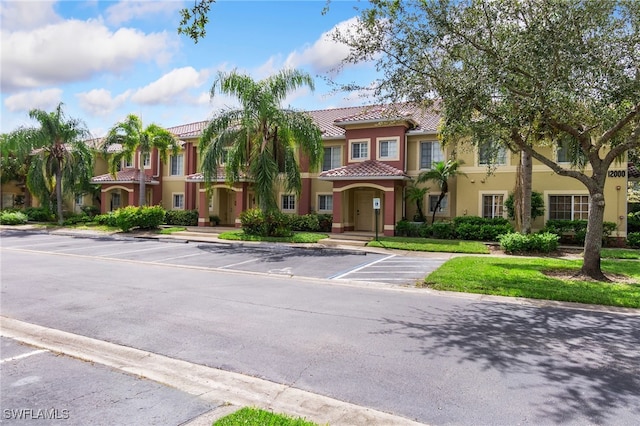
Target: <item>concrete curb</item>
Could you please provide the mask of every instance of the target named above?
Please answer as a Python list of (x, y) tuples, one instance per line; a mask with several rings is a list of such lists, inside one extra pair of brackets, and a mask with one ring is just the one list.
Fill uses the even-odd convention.
[[(141, 350), (24, 322), (6, 317), (0, 317), (0, 335), (18, 340), (27, 344), (76, 358), (97, 363), (173, 387), (223, 407), (234, 406), (251, 406), (306, 419), (320, 424), (341, 425), (420, 425), (420, 423), (401, 417), (316, 394), (286, 385), (188, 362)], [(221, 414), (217, 409), (191, 421), (194, 426)]]

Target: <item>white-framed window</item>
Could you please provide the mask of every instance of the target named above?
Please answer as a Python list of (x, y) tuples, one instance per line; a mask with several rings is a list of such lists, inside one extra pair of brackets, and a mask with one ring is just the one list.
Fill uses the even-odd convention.
[(84, 203), (84, 195), (82, 194), (76, 194), (75, 197), (75, 205), (78, 206), (82, 206)]
[[(429, 195), (428, 203), (429, 213), (433, 213), (435, 211), (438, 200), (440, 196), (440, 194), (432, 194), (434, 195)], [(445, 196), (442, 200), (438, 209), (436, 213), (440, 213), (445, 211), (447, 210), (448, 196), (449, 195), (445, 195)]]
[(382, 160), (399, 160), (399, 138), (378, 138), (377, 141), (378, 146), (377, 155), (377, 159)]
[(318, 211), (333, 211), (333, 195), (324, 194), (320, 194), (319, 196), (318, 194)]
[(330, 146), (324, 148), (324, 156), (323, 160), (322, 171), (331, 170), (342, 166), (341, 155), (341, 146)]
[(296, 207), (295, 206), (295, 195), (291, 194), (282, 194), (281, 197), (281, 210), (286, 211), (294, 211)]
[(444, 155), (439, 142), (433, 141), (420, 141), (420, 169), (433, 169), (433, 163), (443, 161), (444, 159)]
[(369, 140), (356, 140), (354, 141), (350, 141), (349, 146), (350, 160), (357, 161), (363, 161), (369, 159)]
[(507, 160), (506, 150), (504, 146), (495, 141), (488, 141), (480, 144), (478, 148), (479, 155), (478, 162), (479, 165), (505, 165)]
[(482, 197), (482, 217), (487, 218), (491, 218), (504, 217), (504, 194), (484, 194)]
[(184, 209), (184, 194), (182, 193), (173, 193), (172, 196), (172, 207), (173, 209), (182, 210)]
[(184, 154), (178, 154), (170, 156), (170, 176), (180, 176), (184, 175)]
[(587, 220), (589, 211), (589, 195), (549, 195), (549, 219), (564, 220)]
[(147, 169), (151, 168), (151, 154), (149, 153), (148, 153), (141, 155), (142, 157), (142, 163), (144, 168)]
[(134, 167), (134, 163), (132, 159), (133, 158), (124, 158), (123, 161), (123, 167), (124, 169), (128, 168), (132, 168)]

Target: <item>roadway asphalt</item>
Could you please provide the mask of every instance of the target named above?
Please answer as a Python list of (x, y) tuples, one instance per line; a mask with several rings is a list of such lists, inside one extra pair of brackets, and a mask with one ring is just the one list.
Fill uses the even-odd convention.
[[(180, 424), (188, 420), (194, 425), (210, 424), (213, 419), (245, 405), (257, 406), (311, 419), (318, 422), (334, 425), (386, 424), (417, 424), (409, 419), (374, 410), (269, 381), (188, 362), (150, 352), (86, 337), (2, 316), (1, 335), (13, 340), (2, 340), (2, 360), (15, 358), (14, 353), (23, 354), (42, 350), (48, 352), (34, 353), (34, 357), (48, 358), (48, 362), (57, 363), (57, 371), (63, 372), (73, 367), (68, 365), (70, 360), (79, 359), (98, 364), (106, 368), (149, 379), (154, 382), (139, 383), (130, 377), (118, 379), (113, 391), (126, 399), (137, 398), (143, 406), (146, 401), (139, 395), (148, 396), (150, 400), (159, 399), (176, 401), (181, 409), (171, 414), (158, 409), (151, 424)], [(185, 239), (210, 243), (219, 242), (215, 236), (204, 234), (200, 236), (182, 236), (160, 237), (174, 240)], [(94, 235), (76, 231), (57, 231), (53, 234), (94, 237)], [(544, 301), (525, 301), (519, 299), (514, 303), (544, 306)], [(616, 312), (616, 309), (582, 306), (581, 309)], [(17, 350), (16, 341), (32, 345), (34, 348)], [(65, 354), (72, 358), (66, 359), (52, 358), (52, 354)], [(114, 375), (113, 371), (100, 370), (97, 374), (104, 376)], [(390, 252), (375, 250), (376, 254), (384, 257)], [(116, 418), (107, 418), (111, 424), (122, 423)], [(562, 308), (563, 304), (553, 303), (548, 305)], [(492, 300), (484, 296), (472, 296), (485, 300)], [(74, 376), (69, 373), (61, 375), (68, 378)], [(168, 386), (155, 386), (154, 381)], [(200, 416), (194, 417), (194, 413), (205, 413)], [(127, 396), (127, 392), (133, 388), (133, 393)], [(503, 302), (507, 298), (494, 298)], [(56, 380), (55, 376), (43, 380)], [(575, 310), (576, 305), (566, 304)], [(196, 402), (192, 395), (199, 395)], [(359, 250), (353, 247), (346, 247), (350, 250)], [(621, 310), (625, 313), (634, 312)]]

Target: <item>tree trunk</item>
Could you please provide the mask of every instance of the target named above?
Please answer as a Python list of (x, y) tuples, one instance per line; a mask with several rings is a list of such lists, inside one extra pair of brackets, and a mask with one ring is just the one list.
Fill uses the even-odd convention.
[(601, 263), (600, 252), (602, 247), (603, 227), (603, 222), (605, 206), (605, 202), (603, 192), (603, 188), (598, 188), (594, 191), (590, 191), (590, 207), (584, 247), (583, 265), (578, 274), (599, 281), (609, 281), (607, 277), (601, 272)]
[(520, 164), (521, 169), (520, 178), (521, 193), (522, 199), (521, 206), (522, 210), (521, 215), (521, 233), (526, 234), (530, 234), (531, 232), (532, 221), (531, 212), (532, 186), (532, 174), (533, 170), (532, 165), (532, 159), (531, 155), (523, 150), (521, 151)]
[(139, 182), (139, 206), (141, 207), (146, 205), (146, 178), (143, 166), (141, 164), (139, 167), (139, 176), (138, 174)]
[(62, 225), (64, 221), (63, 212), (63, 206), (62, 183), (62, 165), (60, 159), (58, 161), (57, 169), (55, 175), (56, 182), (55, 183), (56, 197), (58, 224)]
[(433, 214), (432, 217), (432, 225), (434, 224), (435, 220), (436, 213), (439, 209), (442, 201), (446, 195), (446, 193), (442, 191), (437, 202), (434, 208)]

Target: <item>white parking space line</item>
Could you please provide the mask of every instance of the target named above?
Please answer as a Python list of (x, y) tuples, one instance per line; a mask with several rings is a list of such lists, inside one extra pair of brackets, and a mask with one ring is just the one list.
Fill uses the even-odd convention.
[(352, 274), (375, 264), (395, 257), (397, 255), (389, 255), (389, 256), (379, 259), (373, 262), (362, 265), (344, 273), (336, 276), (330, 277), (330, 279), (339, 279), (350, 274)]
[(15, 356), (3, 359), (0, 360), (0, 364), (7, 362), (14, 361), (26, 358), (35, 355), (42, 353), (48, 352), (50, 351), (46, 350), (42, 349), (43, 350), (34, 350), (34, 351)]
[(115, 242), (111, 243), (104, 243), (98, 247), (99, 246), (91, 245), (84, 245), (79, 247), (65, 248), (57, 250), (50, 250), (53, 252), (64, 252), (80, 250), (86, 250), (92, 248), (97, 248), (101, 249), (107, 247), (119, 245), (124, 245), (124, 243), (122, 242)]
[(258, 261), (264, 258), (254, 258), (256, 259), (252, 259), (245, 261), (236, 263), (222, 266), (218, 267), (221, 269), (225, 269), (240, 265)]
[(207, 254), (208, 253), (195, 253), (193, 254), (186, 254), (188, 255), (170, 257), (152, 261), (150, 262), (153, 263), (164, 262), (172, 260), (190, 257), (199, 256)]

